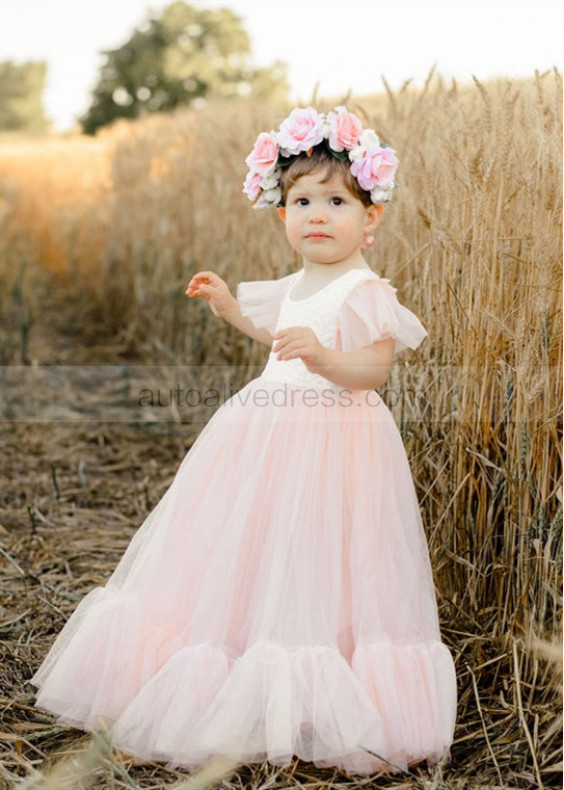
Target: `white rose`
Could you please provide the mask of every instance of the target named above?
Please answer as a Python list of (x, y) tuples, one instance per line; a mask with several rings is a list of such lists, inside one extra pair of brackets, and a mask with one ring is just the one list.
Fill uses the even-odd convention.
[(361, 145), (359, 145), (352, 148), (348, 153), (349, 160), (353, 162), (358, 160), (362, 158), (367, 150)]
[(272, 204), (277, 204), (281, 200), (282, 194), (280, 187), (276, 186), (265, 191), (263, 197), (267, 203)]
[(271, 204), (266, 201), (265, 202), (264, 196), (262, 193), (258, 198), (252, 205), (253, 209), (257, 209), (270, 208)]
[(391, 197), (392, 189), (374, 189), (370, 192), (370, 196), (373, 203), (385, 203), (390, 201)]
[(266, 191), (270, 190), (279, 185), (279, 180), (278, 175), (272, 174), (260, 180), (260, 185), (263, 190)]
[(370, 129), (364, 129), (360, 136), (360, 143), (364, 148), (368, 150), (374, 149), (380, 147), (380, 142), (378, 137), (374, 130)]

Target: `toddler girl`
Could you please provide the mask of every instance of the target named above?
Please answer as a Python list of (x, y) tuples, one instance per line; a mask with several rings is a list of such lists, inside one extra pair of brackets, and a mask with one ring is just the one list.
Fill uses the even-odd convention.
[(302, 256), (302, 268), (281, 279), (239, 283), (235, 299), (222, 279), (213, 272), (197, 272), (188, 283), (187, 295), (207, 299), (211, 312), (272, 349), (263, 372), (219, 408), (186, 455), (170, 488), (141, 526), (105, 587), (93, 589), (80, 603), (32, 680), (39, 689), (36, 705), (56, 713), (59, 720), (87, 730), (110, 724), (116, 745), (128, 753), (193, 769), (218, 754), (246, 763), (266, 760), (284, 767), (295, 757), (355, 774), (403, 770), (425, 759), (429, 765), (449, 756), (456, 715), (456, 679), (451, 654), (441, 640), (430, 559), (410, 468), (397, 426), (377, 390), (385, 383), (395, 353), (418, 346), (427, 333), (418, 318), (400, 303), (389, 281), (373, 272), (362, 257), (395, 186), (396, 154), (342, 106), (324, 116), (311, 108), (293, 110), (276, 132), (260, 134), (249, 157), (244, 191), (256, 207), (277, 207), (290, 244)]

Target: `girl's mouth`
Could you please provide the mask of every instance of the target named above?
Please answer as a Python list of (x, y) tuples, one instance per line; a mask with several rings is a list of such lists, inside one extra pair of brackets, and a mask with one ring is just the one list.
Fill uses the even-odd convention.
[(331, 237), (327, 234), (321, 233), (309, 233), (311, 234), (307, 234), (306, 238), (317, 239), (322, 239), (326, 238), (327, 239)]

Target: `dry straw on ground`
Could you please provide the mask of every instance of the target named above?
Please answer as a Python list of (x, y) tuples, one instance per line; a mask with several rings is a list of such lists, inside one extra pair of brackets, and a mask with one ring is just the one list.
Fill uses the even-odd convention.
[[(377, 273), (392, 279), (402, 302), (420, 316), (430, 335), (418, 350), (399, 356), (384, 392), (404, 438), (422, 510), (434, 569), (443, 637), (455, 659), (460, 703), (451, 763), (430, 773), (422, 766), (411, 776), (358, 780), (298, 763), (283, 771), (270, 766), (240, 766), (223, 781), (222, 787), (548, 788), (561, 786), (562, 756), (561, 674), (562, 578), (561, 420), (562, 76), (554, 72), (521, 81), (446, 85), (433, 74), (422, 91), (412, 88), (347, 103), (397, 149), (401, 160), (400, 185), (367, 256)], [(287, 108), (225, 103), (118, 127), (96, 138), (0, 147), (0, 359), (3, 364), (110, 364), (127, 362), (194, 366), (192, 374), (213, 382), (217, 364), (239, 388), (266, 359), (265, 349), (216, 321), (202, 302), (185, 300), (184, 287), (195, 270), (214, 269), (234, 288), (239, 281), (283, 276), (298, 267), (275, 213), (252, 211), (241, 193), (245, 157), (259, 131), (276, 126)], [(4, 423), (2, 427), (4, 479), (0, 513), (2, 557), (2, 787), (27, 776), (31, 787), (47, 789), (69, 768), (57, 763), (49, 775), (46, 764), (76, 753), (89, 739), (33, 709), (33, 689), (25, 684), (77, 602), (89, 589), (104, 582), (138, 525), (165, 490), (201, 424), (185, 424), (173, 413), (168, 424), (145, 425)], [(98, 741), (78, 759), (90, 787), (169, 787), (187, 777), (155, 765), (136, 765), (102, 747)]]

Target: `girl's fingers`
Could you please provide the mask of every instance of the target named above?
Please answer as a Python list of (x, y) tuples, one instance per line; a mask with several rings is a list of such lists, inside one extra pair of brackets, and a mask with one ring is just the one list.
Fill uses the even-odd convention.
[(191, 288), (196, 287), (204, 283), (210, 284), (217, 283), (219, 279), (213, 272), (203, 271), (204, 272), (199, 272), (193, 275), (188, 285), (187, 290)]
[(298, 348), (301, 346), (307, 345), (307, 340), (300, 336), (294, 337), (296, 338), (289, 337), (281, 341), (275, 341), (275, 350), (293, 350)]
[(209, 296), (213, 291), (213, 287), (202, 283), (198, 285), (189, 285), (185, 293), (191, 296)]
[(307, 349), (302, 346), (301, 344), (294, 342), (282, 349), (275, 351), (278, 355), (283, 357), (288, 358), (290, 354), (296, 356), (300, 356), (305, 353), (306, 353)]
[(220, 279), (215, 273), (211, 272), (199, 272), (194, 275), (192, 279), (197, 282), (204, 281), (210, 283), (217, 283)]

